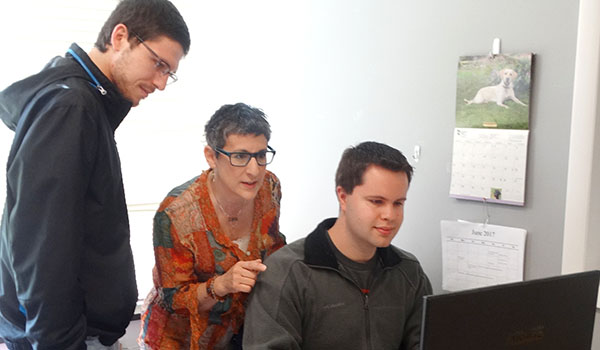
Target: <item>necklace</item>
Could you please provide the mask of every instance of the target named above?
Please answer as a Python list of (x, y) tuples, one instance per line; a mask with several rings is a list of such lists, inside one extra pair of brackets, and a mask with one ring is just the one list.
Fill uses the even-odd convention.
[(230, 214), (224, 207), (219, 200), (217, 195), (214, 189), (216, 176), (214, 171), (211, 173), (212, 177), (212, 181), (207, 182), (208, 187), (210, 195), (213, 199), (220, 211), (226, 216), (227, 222), (229, 224), (233, 227), (237, 225), (240, 220), (240, 217), (248, 202), (245, 201), (240, 207), (236, 214)]
[(239, 217), (244, 207), (245, 206), (241, 206), (237, 213), (234, 215), (229, 214), (224, 208), (217, 198), (215, 194), (212, 195), (215, 199), (215, 201), (222, 212), (224, 214), (227, 216), (227, 221), (232, 224), (236, 223), (239, 221)]

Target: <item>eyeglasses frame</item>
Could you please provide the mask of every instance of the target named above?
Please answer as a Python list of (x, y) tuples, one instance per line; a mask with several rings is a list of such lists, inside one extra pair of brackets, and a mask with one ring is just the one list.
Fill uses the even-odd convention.
[(167, 72), (160, 71), (163, 76), (168, 75), (172, 81), (167, 81), (167, 85), (174, 83), (178, 81), (178, 77), (171, 69), (170, 65), (145, 43), (145, 42), (136, 32), (132, 31), (131, 32), (142, 45), (153, 55), (156, 60), (155, 67), (156, 68), (160, 67), (161, 64), (167, 67)]
[[(276, 152), (271, 146), (267, 145), (267, 150), (262, 150), (258, 152), (253, 153), (247, 152), (228, 152), (218, 147), (214, 148), (215, 152), (220, 153), (228, 157), (231, 165), (235, 167), (246, 167), (250, 162), (254, 158), (259, 166), (266, 166), (272, 162), (276, 154)], [(246, 154), (250, 156), (246, 164), (242, 165), (235, 165), (232, 161), (231, 156), (236, 154)], [(274, 155), (269, 162), (261, 165), (258, 160), (258, 155), (263, 152), (267, 153), (271, 153)]]

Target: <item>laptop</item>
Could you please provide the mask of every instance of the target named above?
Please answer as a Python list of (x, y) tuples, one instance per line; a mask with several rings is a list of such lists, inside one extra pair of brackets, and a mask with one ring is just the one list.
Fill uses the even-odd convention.
[(590, 350), (591, 348), (600, 276), (600, 271), (585, 272), (474, 289), (446, 294), (426, 296), (424, 302), (420, 350), (569, 350)]

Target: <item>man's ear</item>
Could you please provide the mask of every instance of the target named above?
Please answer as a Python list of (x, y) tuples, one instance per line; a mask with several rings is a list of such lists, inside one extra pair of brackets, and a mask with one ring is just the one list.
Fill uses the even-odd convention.
[(210, 168), (215, 169), (216, 165), (216, 156), (215, 152), (209, 145), (205, 146), (204, 151), (205, 158)]
[(336, 189), (336, 194), (338, 199), (340, 210), (341, 211), (345, 211), (346, 207), (347, 200), (348, 194), (342, 187), (343, 186), (337, 186)]
[(123, 48), (129, 47), (129, 32), (128, 27), (121, 23), (115, 26), (111, 34), (111, 45), (115, 51), (119, 51), (125, 49)]

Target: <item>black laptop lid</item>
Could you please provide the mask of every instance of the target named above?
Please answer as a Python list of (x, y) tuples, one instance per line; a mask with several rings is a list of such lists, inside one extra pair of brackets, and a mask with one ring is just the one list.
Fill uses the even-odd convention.
[(421, 350), (543, 350), (589, 350), (591, 346), (596, 308), (600, 271), (585, 272), (548, 278), (475, 289), (452, 293), (425, 297), (421, 338)]

